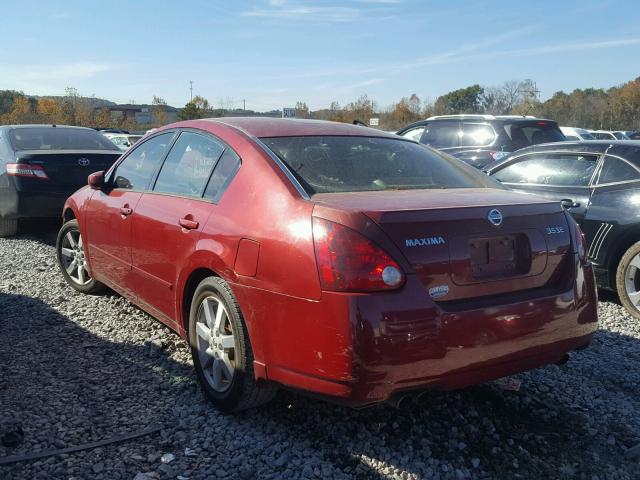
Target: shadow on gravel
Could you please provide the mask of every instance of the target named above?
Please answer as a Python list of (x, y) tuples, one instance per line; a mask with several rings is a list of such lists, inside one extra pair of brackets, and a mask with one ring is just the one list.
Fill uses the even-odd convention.
[[(165, 395), (174, 399), (186, 393), (191, 398), (197, 392), (189, 367), (168, 358), (161, 345), (149, 343), (143, 346), (112, 342), (94, 335), (38, 299), (0, 292), (0, 436), (18, 425), (24, 432), (24, 441), (13, 450), (0, 444), (0, 458), (79, 445), (139, 431), (159, 423), (169, 428), (173, 425), (173, 404), (165, 406)], [(81, 453), (0, 467), (0, 478), (65, 478), (72, 477), (87, 478), (87, 472), (92, 472), (92, 477), (104, 469), (108, 478), (132, 478), (137, 471), (115, 445)], [(159, 439), (142, 438), (137, 444), (158, 443)], [(105, 466), (104, 453), (108, 452), (109, 467)]]
[(11, 237), (6, 237), (2, 240), (13, 241), (18, 241), (27, 239), (39, 242), (47, 245), (54, 246), (56, 242), (57, 234), (61, 226), (61, 221), (58, 219), (23, 219), (19, 221), (18, 234)]
[[(262, 478), (451, 478), (640, 478), (640, 467), (623, 459), (624, 448), (639, 442), (640, 403), (638, 396), (640, 351), (638, 339), (600, 330), (591, 349), (574, 354), (568, 365), (550, 367), (521, 375), (521, 391), (505, 391), (492, 384), (446, 393), (432, 392), (403, 411), (381, 406), (357, 411), (285, 392), (262, 409), (231, 416), (220, 415), (202, 396), (189, 363), (173, 359), (187, 347), (177, 336), (161, 330), (163, 340), (141, 344), (109, 341), (92, 333), (37, 298), (0, 293), (0, 433), (18, 424), (25, 432), (24, 442), (13, 450), (0, 445), (0, 457), (73, 446), (144, 429), (159, 422), (165, 429), (159, 434), (120, 444), (58, 457), (0, 467), (0, 478), (78, 478), (131, 479), (139, 472), (154, 472), (155, 478)], [(154, 319), (142, 319), (136, 328), (159, 331)], [(170, 451), (178, 457), (172, 464), (160, 465), (159, 455)], [(128, 328), (125, 318), (112, 329)], [(196, 450), (194, 457), (183, 454), (186, 447)], [(607, 404), (613, 393), (620, 405)]]

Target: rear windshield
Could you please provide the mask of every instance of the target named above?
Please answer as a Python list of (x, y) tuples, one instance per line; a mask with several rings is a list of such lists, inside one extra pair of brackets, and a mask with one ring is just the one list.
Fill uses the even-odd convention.
[(9, 140), (14, 150), (119, 150), (116, 146), (99, 132), (87, 129), (46, 127), (37, 127), (33, 128), (17, 128), (9, 130)]
[(502, 188), (499, 183), (459, 160), (425, 146), (399, 139), (333, 136), (306, 136), (302, 137), (278, 137), (262, 139), (268, 146), (286, 165), (310, 194), (386, 190), (434, 189), (439, 188)]
[(505, 124), (504, 128), (512, 143), (515, 150), (537, 144), (564, 141), (565, 137), (558, 126), (555, 122), (541, 121), (534, 121), (530, 122), (520, 122)]

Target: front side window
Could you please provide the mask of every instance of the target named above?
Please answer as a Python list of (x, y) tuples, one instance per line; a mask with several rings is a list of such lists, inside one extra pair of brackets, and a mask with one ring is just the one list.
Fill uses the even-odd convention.
[(14, 128), (9, 131), (9, 141), (15, 151), (25, 150), (117, 150), (117, 147), (103, 135), (95, 130), (82, 128), (54, 127), (35, 127), (19, 128)]
[(494, 130), (490, 125), (486, 124), (463, 123), (462, 128), (462, 133), (460, 141), (462, 146), (487, 146), (493, 143), (496, 137)]
[(156, 192), (178, 195), (201, 197), (211, 173), (213, 167), (219, 159), (225, 148), (222, 143), (206, 135), (190, 132), (183, 132), (174, 144), (161, 169), (153, 189)]
[(283, 161), (309, 194), (366, 191), (454, 188), (500, 188), (499, 183), (465, 163), (428, 147), (399, 139), (351, 136), (310, 136), (306, 137), (279, 137), (262, 139), (273, 152)]
[(564, 186), (588, 186), (597, 164), (597, 157), (589, 155), (569, 154), (553, 154), (541, 153), (532, 155), (527, 155), (521, 158), (492, 174), (494, 178), (504, 183), (517, 184), (530, 184)]
[(598, 182), (599, 184), (603, 184), (627, 181), (640, 180), (640, 173), (633, 167), (627, 163), (619, 159), (611, 157), (606, 157)]
[(148, 187), (152, 177), (157, 169), (164, 156), (173, 137), (174, 132), (167, 132), (151, 138), (138, 146), (118, 165), (113, 176), (113, 187), (117, 188), (139, 190), (144, 190)]
[(449, 122), (443, 121), (441, 122), (433, 122), (428, 124), (424, 133), (422, 140), (422, 142), (436, 148), (445, 148), (458, 147), (460, 143), (460, 129), (459, 122)]
[(422, 136), (425, 129), (425, 127), (424, 126), (420, 126), (409, 130), (402, 134), (401, 136), (405, 138), (407, 138), (414, 141), (419, 141)]

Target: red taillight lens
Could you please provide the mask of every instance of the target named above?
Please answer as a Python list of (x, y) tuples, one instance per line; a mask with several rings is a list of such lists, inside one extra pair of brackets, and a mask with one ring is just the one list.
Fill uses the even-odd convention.
[(387, 253), (370, 240), (359, 233), (343, 225), (326, 220), (313, 217), (313, 231), (315, 250), (321, 285), (324, 290), (339, 291), (371, 291), (395, 289), (401, 287), (405, 280), (405, 276), (400, 267)]
[(8, 163), (6, 167), (8, 176), (28, 177), (44, 179), (48, 179), (48, 177), (42, 166), (38, 165), (20, 164), (12, 163)]

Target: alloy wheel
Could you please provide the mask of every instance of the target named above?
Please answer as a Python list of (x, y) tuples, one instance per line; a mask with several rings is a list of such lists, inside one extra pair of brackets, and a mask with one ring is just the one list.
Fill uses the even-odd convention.
[(62, 240), (61, 251), (61, 258), (63, 267), (73, 282), (82, 286), (87, 285), (92, 279), (89, 273), (83, 247), (83, 241), (79, 230), (71, 230), (66, 233)]
[(198, 355), (205, 379), (214, 390), (221, 393), (229, 389), (232, 382), (235, 370), (235, 339), (231, 322), (226, 308), (221, 300), (214, 296), (209, 296), (202, 301), (198, 309), (196, 325)]
[(637, 254), (629, 263), (626, 269), (624, 279), (626, 293), (630, 301), (637, 310), (640, 310), (640, 254)]

